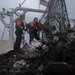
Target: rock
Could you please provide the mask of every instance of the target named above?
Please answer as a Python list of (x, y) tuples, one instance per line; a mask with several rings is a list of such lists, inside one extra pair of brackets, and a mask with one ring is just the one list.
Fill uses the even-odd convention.
[[(21, 50), (13, 51), (15, 50), (10, 51), (7, 53), (0, 55), (0, 75), (75, 75), (75, 59), (74, 61), (75, 57), (75, 39), (73, 38), (74, 39), (70, 38), (68, 35), (70, 34), (68, 32), (64, 32), (62, 33), (58, 33), (54, 34), (47, 38), (48, 37), (40, 39), (39, 41), (35, 40), (30, 44), (25, 44), (25, 45)], [(70, 40), (72, 39), (72, 41)]]
[(16, 69), (21, 69), (25, 64), (26, 66), (26, 60), (25, 62), (22, 58), (22, 60), (20, 60), (14, 63), (13, 67)]

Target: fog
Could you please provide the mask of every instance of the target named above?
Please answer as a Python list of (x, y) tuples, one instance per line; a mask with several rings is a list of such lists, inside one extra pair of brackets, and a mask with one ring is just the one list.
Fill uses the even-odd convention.
[[(6, 10), (11, 11), (10, 7), (11, 8), (13, 8), (13, 9), (19, 6), (19, 2), (20, 4), (25, 0), (0, 0), (0, 10), (1, 12), (3, 7), (4, 9), (5, 7), (6, 11), (8, 11)], [(24, 4), (23, 3), (22, 7), (30, 8), (39, 9), (39, 8), (43, 10), (45, 10), (45, 7), (41, 5), (39, 5), (39, 1), (41, 0), (26, 0)], [(75, 0), (65, 0), (68, 13), (68, 15), (70, 19), (74, 19), (75, 17), (74, 13), (75, 15)], [(25, 17), (25, 22), (29, 23), (30, 22), (32, 21), (34, 17), (38, 17), (39, 19), (43, 16), (42, 15), (41, 13), (37, 13), (31, 12), (33, 13), (29, 12), (28, 12)], [(1, 40), (4, 29), (4, 26), (1, 22), (0, 20), (0, 27), (1, 25), (0, 30), (0, 40)], [(8, 39), (9, 35), (9, 29), (6, 28), (5, 31), (3, 39)], [(9, 19), (7, 19), (7, 23), (9, 23)], [(28, 35), (28, 33), (26, 37), (27, 39)]]

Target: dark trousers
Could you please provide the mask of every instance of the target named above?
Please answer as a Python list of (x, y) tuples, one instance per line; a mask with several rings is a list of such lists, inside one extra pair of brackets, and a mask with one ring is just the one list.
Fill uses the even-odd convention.
[(39, 34), (30, 34), (30, 44), (31, 42), (34, 38), (37, 40), (39, 40), (40, 39), (38, 35)]
[(14, 50), (19, 50), (20, 48), (21, 43), (22, 35), (18, 35), (20, 34), (16, 35), (16, 40), (14, 46)]

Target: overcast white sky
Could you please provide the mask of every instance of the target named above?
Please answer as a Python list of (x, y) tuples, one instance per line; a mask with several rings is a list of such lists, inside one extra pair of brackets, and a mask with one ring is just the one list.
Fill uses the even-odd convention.
[[(24, 1), (22, 0), (0, 0), (0, 11), (2, 7), (3, 7), (8, 10), (11, 8), (14, 8), (18, 6), (20, 2), (21, 3)], [(75, 14), (74, 16), (75, 12), (75, 0), (65, 0), (66, 2), (66, 4), (68, 12), (70, 18), (75, 18)], [(39, 8), (39, 0), (26, 0), (26, 1), (23, 5), (23, 7), (34, 8), (40, 9)]]
[[(2, 11), (2, 7), (6, 9), (6, 10), (10, 10), (10, 8), (15, 8), (19, 6), (19, 3), (21, 3), (25, 0), (0, 0), (0, 11)], [(65, 0), (66, 2), (67, 9), (68, 13), (70, 19), (74, 19), (75, 17), (75, 0)], [(39, 9), (39, 0), (26, 0), (26, 1), (23, 5), (22, 7), (32, 8)], [(28, 22), (32, 21), (32, 19), (36, 16), (38, 16), (39, 19), (41, 16), (41, 14), (35, 13), (27, 13), (26, 16), (26, 22)], [(4, 26), (3, 26), (1, 27), (0, 28), (0, 38), (1, 38)], [(40, 6), (40, 9), (45, 9), (45, 7), (44, 6)], [(1, 25), (2, 25), (1, 21), (0, 24)], [(5, 34), (9, 35), (6, 33), (5, 33)]]

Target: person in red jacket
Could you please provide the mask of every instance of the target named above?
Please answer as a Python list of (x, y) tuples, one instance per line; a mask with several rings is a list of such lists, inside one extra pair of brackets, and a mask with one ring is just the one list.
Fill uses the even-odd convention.
[(33, 22), (30, 23), (30, 27), (29, 31), (30, 37), (30, 42), (35, 38), (37, 40), (39, 40), (38, 30), (41, 30), (42, 28), (43, 27), (39, 24), (38, 19), (36, 16), (33, 21)]
[(16, 36), (16, 40), (14, 46), (14, 50), (19, 50), (20, 48), (22, 37), (23, 32), (24, 28), (24, 24), (22, 20), (24, 19), (24, 16), (22, 15), (21, 14), (20, 19), (19, 17), (16, 21), (16, 31), (15, 32)]

